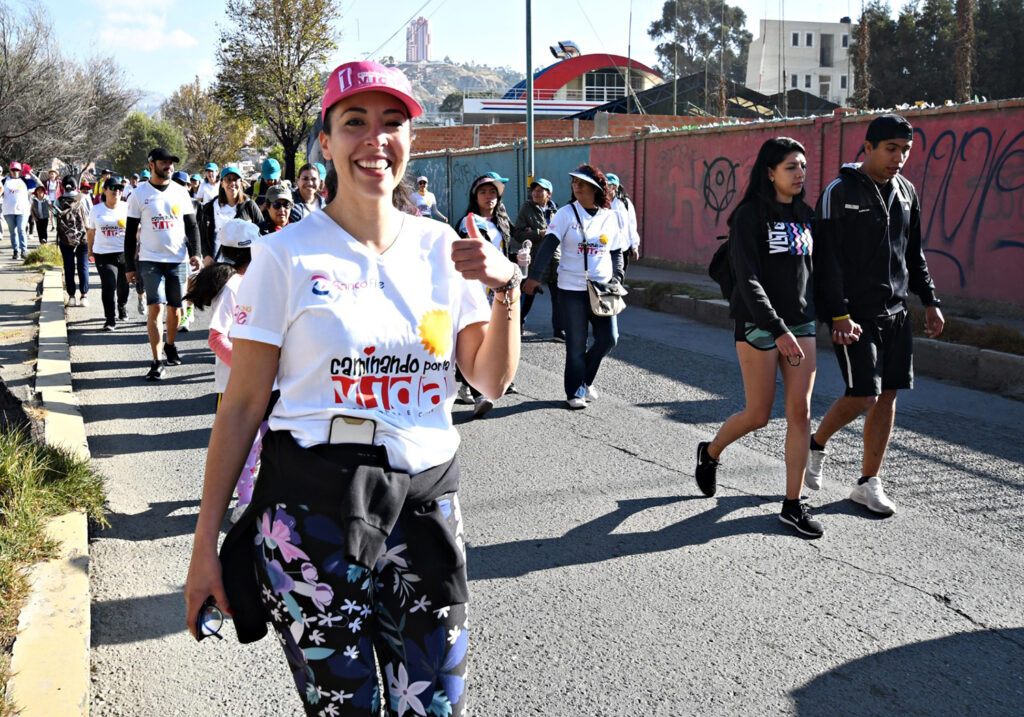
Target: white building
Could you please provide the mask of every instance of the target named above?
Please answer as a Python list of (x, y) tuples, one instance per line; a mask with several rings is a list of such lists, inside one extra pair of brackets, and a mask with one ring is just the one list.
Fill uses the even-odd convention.
[(836, 23), (769, 20), (760, 20), (760, 36), (750, 44), (745, 86), (769, 96), (780, 92), (780, 83), (786, 90), (799, 89), (844, 106), (853, 92), (854, 71), (853, 60), (848, 51), (852, 37), (852, 25), (848, 17)]
[(407, 30), (406, 62), (430, 61), (430, 47), (431, 43), (430, 24), (428, 19), (421, 16), (411, 22)]

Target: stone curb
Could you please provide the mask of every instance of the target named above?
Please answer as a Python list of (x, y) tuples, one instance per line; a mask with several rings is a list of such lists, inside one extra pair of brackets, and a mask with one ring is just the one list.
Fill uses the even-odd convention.
[[(88, 524), (85, 512), (74, 512), (52, 519), (46, 527), (47, 535), (60, 545), (57, 557), (34, 566), (30, 575), (31, 594), (19, 617), (18, 634), (13, 651), (8, 693), (19, 714), (25, 717), (87, 716), (89, 711), (91, 622), (89, 576)], [(65, 447), (87, 461), (90, 457), (83, 419), (71, 386), (71, 366), (60, 271), (52, 270), (44, 274), (39, 320), (38, 356), (36, 372), (36, 388), (42, 403), (45, 441), (51, 445)]]
[[(914, 338), (914, 368), (916, 373), (950, 381), (966, 387), (1024, 400), (1024, 357), (1011, 354), (930, 339)], [(728, 301), (717, 299), (697, 299), (684, 295), (665, 295), (654, 307), (648, 304), (647, 290), (640, 287), (629, 288), (628, 304), (687, 317), (707, 324), (731, 329), (734, 323), (729, 317)], [(819, 325), (818, 343), (821, 348), (828, 348), (832, 345), (828, 335)]]

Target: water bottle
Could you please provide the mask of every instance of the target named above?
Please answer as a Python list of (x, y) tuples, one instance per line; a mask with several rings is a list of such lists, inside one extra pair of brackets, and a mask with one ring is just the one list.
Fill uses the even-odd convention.
[(521, 269), (523, 275), (527, 276), (529, 267), (531, 260), (531, 255), (530, 251), (533, 243), (528, 239), (523, 241), (522, 247), (517, 254), (517, 262)]

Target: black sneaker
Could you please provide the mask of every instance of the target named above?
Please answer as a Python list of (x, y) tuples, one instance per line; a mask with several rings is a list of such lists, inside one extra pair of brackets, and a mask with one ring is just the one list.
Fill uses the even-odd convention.
[(514, 382), (510, 383), (505, 392), (505, 394), (518, 394), (519, 392)]
[(710, 457), (707, 450), (710, 442), (699, 442), (697, 449), (697, 463), (695, 473), (696, 482), (699, 489), (705, 496), (710, 497), (715, 495), (717, 488), (717, 479), (716, 477), (719, 461)]
[(161, 380), (163, 378), (164, 370), (164, 364), (160, 361), (153, 361), (149, 370), (146, 376), (146, 380), (153, 381)]
[(176, 366), (182, 363), (181, 359), (174, 344), (166, 343), (164, 346), (164, 350), (167, 365)]
[(115, 322), (112, 320), (106, 320), (103, 326), (103, 330), (109, 332), (115, 330), (116, 326)]
[(810, 515), (808, 504), (795, 500), (784, 500), (782, 510), (779, 517), (780, 521), (790, 526), (800, 534), (814, 538), (820, 537), (825, 533), (822, 525)]
[(566, 335), (564, 331), (557, 331), (553, 333), (553, 341), (563, 343), (566, 341)]
[(126, 306), (125, 304), (118, 304), (118, 320), (125, 321), (128, 317)]

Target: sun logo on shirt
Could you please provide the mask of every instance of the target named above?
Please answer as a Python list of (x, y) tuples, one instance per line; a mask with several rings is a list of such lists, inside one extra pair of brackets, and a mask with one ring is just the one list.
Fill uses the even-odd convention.
[(609, 241), (609, 239), (607, 235), (603, 234), (599, 236), (599, 240), (602, 245), (606, 245)]
[(434, 309), (428, 311), (421, 317), (418, 328), (418, 334), (424, 348), (430, 353), (439, 358), (446, 356), (451, 347), (452, 339), (452, 320), (448, 310)]
[(126, 220), (124, 219), (118, 219), (117, 221), (117, 225), (122, 228), (126, 226)]
[(176, 216), (180, 216), (182, 211), (180, 206), (178, 205), (172, 205), (171, 210), (172, 214)]

